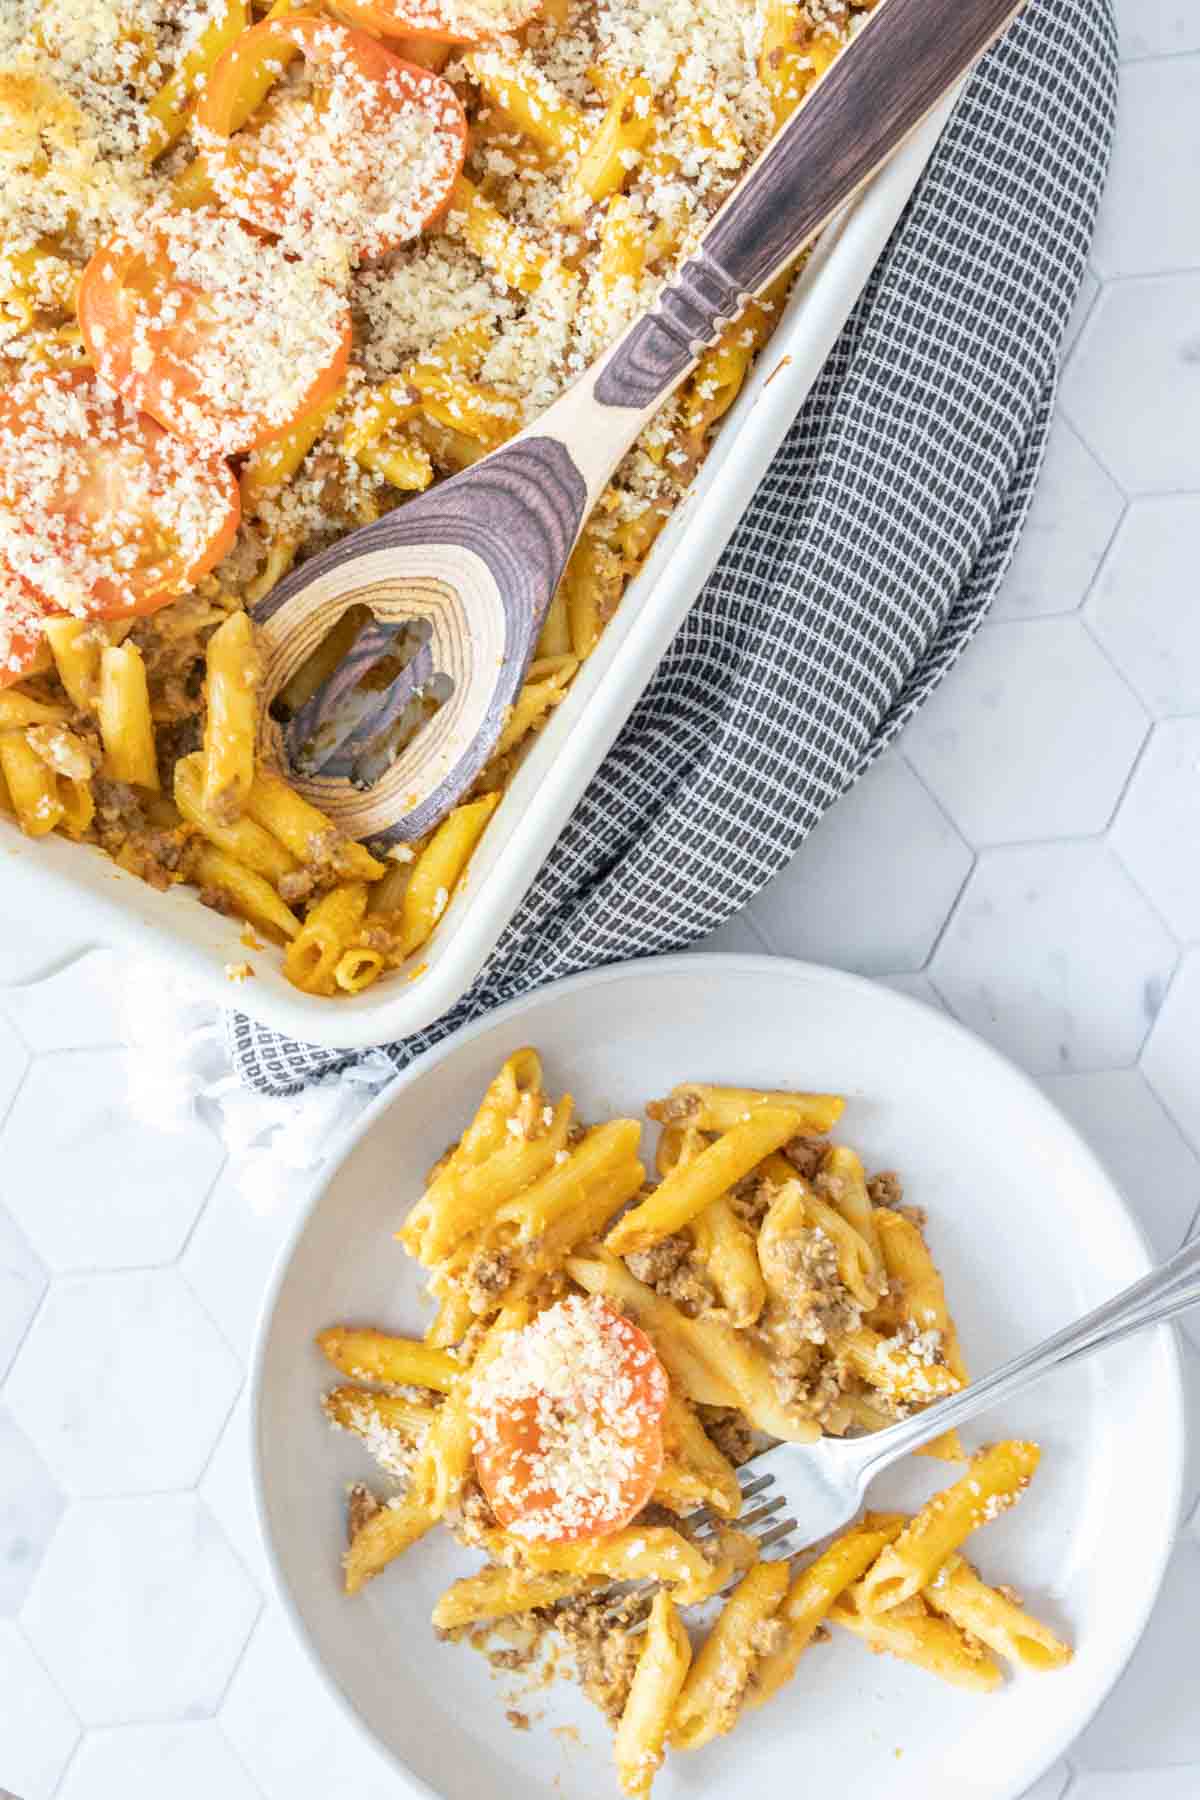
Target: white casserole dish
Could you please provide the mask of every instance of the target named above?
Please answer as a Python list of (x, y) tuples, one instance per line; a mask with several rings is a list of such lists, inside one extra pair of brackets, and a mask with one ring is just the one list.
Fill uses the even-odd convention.
[[(358, 995), (330, 999), (304, 994), (286, 982), (276, 950), (247, 950), (245, 926), (203, 907), (192, 889), (179, 888), (161, 894), (96, 852), (53, 835), (30, 841), (8, 819), (0, 819), (0, 849), (21, 910), (35, 910), (49, 887), (70, 904), (94, 945), (126, 945), (167, 958), (178, 973), (202, 985), (218, 1006), (234, 1006), (282, 1033), (331, 1048), (357, 1048), (398, 1039), (438, 1018), (467, 990), (528, 889), (574, 806), (638, 699), (744, 511), (858, 298), (948, 118), (954, 95), (942, 104), (855, 202), (827, 229), (793, 290), (786, 311), (683, 502), (677, 508), (600, 642), (515, 777), (432, 941), (419, 953), (420, 975), (398, 971)], [(255, 978), (233, 983), (229, 972), (248, 963)]]

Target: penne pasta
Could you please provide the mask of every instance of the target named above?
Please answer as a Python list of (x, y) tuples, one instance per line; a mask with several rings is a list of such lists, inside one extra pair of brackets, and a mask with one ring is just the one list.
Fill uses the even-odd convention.
[[(937, 1332), (945, 1363), (960, 1385), (965, 1385), (969, 1378), (956, 1331), (948, 1310), (942, 1278), (916, 1225), (908, 1218), (889, 1208), (878, 1206), (873, 1214), (889, 1284), (889, 1296), (896, 1295), (902, 1315), (917, 1333)], [(961, 1462), (965, 1458), (959, 1434), (953, 1430), (924, 1448), (927, 1454)]]
[(963, 1556), (955, 1553), (946, 1560), (922, 1594), (928, 1604), (962, 1631), (1008, 1661), (1039, 1671), (1062, 1667), (1073, 1657), (1071, 1647), (1025, 1610), (1009, 1593), (986, 1585)]
[[(922, 1233), (897, 1206), (871, 1208), (893, 1290), (880, 1297), (872, 1248), (853, 1221), (872, 1200), (855, 1153), (810, 1142), (797, 1121), (832, 1124), (842, 1104), (836, 1097), (683, 1085), (653, 1108), (663, 1126), (655, 1159), (665, 1189), (712, 1171), (712, 1150), (737, 1142), (717, 1193), (627, 1265), (598, 1234), (646, 1207), (639, 1121), (631, 1116), (578, 1126), (570, 1095), (552, 1099), (537, 1051), (522, 1046), (503, 1061), (462, 1133), (436, 1160), (397, 1237), (428, 1272), (427, 1293), (438, 1309), (421, 1340), (340, 1325), (318, 1335), (318, 1346), (344, 1377), (374, 1386), (336, 1386), (322, 1401), (328, 1420), (355, 1435), (404, 1490), (384, 1505), (360, 1487), (352, 1504), (344, 1586), (352, 1595), (441, 1521), (488, 1560), (443, 1590), (432, 1607), (434, 1628), (484, 1648), (492, 1625), (524, 1655), (553, 1631), (572, 1649), (582, 1687), (616, 1723), (614, 1755), (625, 1792), (645, 1797), (665, 1753), (708, 1746), (790, 1683), (827, 1624), (968, 1692), (989, 1693), (1003, 1680), (1001, 1661), (1040, 1671), (1062, 1666), (1072, 1649), (1005, 1588), (988, 1586), (960, 1551), (965, 1537), (1015, 1502), (1039, 1462), (1037, 1445), (1013, 1439), (976, 1454), (962, 1478), (912, 1514), (868, 1512), (798, 1566), (774, 1547), (784, 1519), (756, 1479), (754, 1457), (769, 1444), (879, 1427), (961, 1382), (940, 1357), (951, 1325), (941, 1281)], [(683, 1632), (681, 1613), (717, 1601), (716, 1607)]]
[(760, 1562), (748, 1571), (727, 1601), (689, 1670), (671, 1715), (670, 1740), (674, 1747), (695, 1750), (733, 1729), (757, 1654), (763, 1626), (774, 1618), (788, 1586), (788, 1567), (785, 1561)]
[(498, 794), (457, 806), (437, 829), (415, 862), (403, 897), (401, 928), (401, 956), (408, 957), (427, 942), (446, 910), (473, 851), (499, 800)]
[(677, 1697), (687, 1675), (691, 1659), (691, 1647), (671, 1597), (663, 1590), (654, 1597), (645, 1639), (614, 1741), (614, 1754), (621, 1791), (630, 1800), (645, 1800), (663, 1756), (663, 1747)]
[(776, 1614), (783, 1631), (782, 1640), (755, 1662), (744, 1704), (750, 1708), (762, 1705), (793, 1678), (800, 1659), (839, 1596), (856, 1583), (882, 1552), (898, 1536), (905, 1523), (903, 1515), (867, 1514), (862, 1521), (837, 1537), (831, 1545), (795, 1576)]
[(662, 1124), (685, 1124), (704, 1131), (728, 1131), (747, 1121), (746, 1115), (766, 1111), (792, 1113), (795, 1117), (793, 1136), (827, 1133), (842, 1115), (845, 1103), (840, 1096), (782, 1090), (767, 1090), (698, 1083), (682, 1083), (675, 1086), (664, 1100), (650, 1101), (645, 1108), (648, 1116)]
[(210, 638), (207, 647), (207, 709), (203, 755), (203, 803), (206, 814), (223, 823), (232, 823), (241, 817), (254, 778), (257, 693), (262, 677), (262, 665), (248, 614), (239, 612), (231, 614)]
[(285, 875), (298, 871), (298, 862), (278, 839), (249, 817), (242, 817), (232, 824), (219, 824), (206, 810), (204, 804), (204, 760), (201, 751), (177, 760), (174, 773), (174, 798), (180, 814), (217, 848), (276, 887)]
[(736, 1519), (742, 1507), (742, 1495), (735, 1468), (705, 1432), (690, 1402), (677, 1392), (670, 1393), (664, 1420), (664, 1459), (654, 1498), (681, 1516), (706, 1505), (727, 1519)]
[(982, 1646), (973, 1646), (954, 1625), (918, 1604), (912, 1611), (902, 1608), (879, 1615), (860, 1612), (844, 1596), (833, 1604), (827, 1616), (831, 1622), (853, 1633), (875, 1653), (887, 1653), (922, 1668), (952, 1685), (979, 1692), (992, 1692), (1002, 1679), (998, 1665)]
[(30, 746), (21, 731), (2, 731), (0, 735), (0, 764), (9, 799), (21, 829), (27, 836), (38, 838), (54, 830), (64, 819), (64, 807), (59, 794), (58, 778)]
[(432, 1622), (437, 1629), (447, 1631), (486, 1621), (510, 1617), (553, 1605), (562, 1599), (601, 1584), (572, 1572), (532, 1572), (497, 1564), (490, 1564), (477, 1574), (457, 1581), (440, 1597), (433, 1610)]
[(385, 867), (362, 846), (344, 839), (327, 818), (276, 775), (259, 767), (245, 800), (245, 809), (248, 816), (270, 833), (304, 866), (327, 863), (338, 873), (351, 881), (375, 881), (383, 876)]
[(309, 911), (301, 927), (289, 944), (285, 956), (285, 972), (294, 985), (307, 993), (329, 994), (334, 991), (338, 969), (353, 937), (361, 929), (366, 913), (367, 889), (364, 881), (341, 884), (325, 895)]
[(949, 1488), (934, 1496), (885, 1550), (855, 1590), (856, 1605), (864, 1615), (885, 1612), (920, 1593), (969, 1534), (1016, 1503), (1035, 1473), (1041, 1452), (1036, 1444), (1015, 1440), (995, 1444), (974, 1455), (964, 1476)]
[(622, 1218), (605, 1239), (607, 1248), (618, 1255), (644, 1249), (687, 1224), (715, 1198), (723, 1195), (767, 1155), (796, 1134), (795, 1115), (789, 1111), (763, 1107), (735, 1125), (690, 1162), (671, 1171), (648, 1198)]
[(463, 1366), (448, 1351), (435, 1349), (421, 1341), (393, 1336), (371, 1329), (332, 1327), (319, 1333), (316, 1342), (328, 1361), (343, 1374), (359, 1379), (375, 1380), (401, 1386), (416, 1386), (449, 1393), (463, 1372)]
[(191, 858), (192, 875), (200, 887), (213, 889), (228, 902), (236, 914), (274, 938), (289, 940), (300, 931), (300, 920), (280, 898), (269, 881), (214, 842), (197, 846)]
[(781, 1401), (765, 1357), (729, 1326), (708, 1314), (692, 1319), (633, 1277), (611, 1254), (596, 1250), (585, 1256), (567, 1259), (568, 1272), (588, 1292), (603, 1293), (652, 1335), (667, 1371), (695, 1403), (739, 1407), (755, 1427), (778, 1439), (800, 1443), (813, 1441), (821, 1432), (811, 1417)]
[(105, 646), (101, 653), (97, 716), (106, 755), (106, 772), (112, 780), (157, 790), (160, 785), (145, 665), (139, 650), (131, 644)]

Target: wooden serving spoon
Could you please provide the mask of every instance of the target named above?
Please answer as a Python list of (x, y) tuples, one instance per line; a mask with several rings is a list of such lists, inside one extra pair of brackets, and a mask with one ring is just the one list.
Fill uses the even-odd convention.
[[(652, 308), (537, 420), (492, 454), (343, 539), (286, 577), (254, 611), (266, 662), (260, 717), (260, 749), (348, 834), (383, 846), (422, 835), (441, 819), (469, 787), (493, 749), (523, 679), (552, 596), (583, 524), (614, 470), (643, 427), (747, 302), (764, 289), (903, 142), (1020, 10), (1019, 0), (883, 0), (710, 222), (693, 253), (660, 291)], [(271, 702), (351, 605), (366, 606), (374, 616), (335, 671), (285, 726), (271, 716)], [(450, 696), (389, 762), (388, 740), (427, 695), (435, 676)], [(389, 657), (405, 665), (393, 681), (359, 686), (370, 670), (386, 673)]]

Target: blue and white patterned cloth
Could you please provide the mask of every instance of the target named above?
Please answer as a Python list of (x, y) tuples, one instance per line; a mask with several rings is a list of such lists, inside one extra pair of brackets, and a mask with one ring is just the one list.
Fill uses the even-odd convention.
[[(732, 916), (786, 864), (809, 831), (928, 696), (979, 626), (1011, 558), (1038, 475), (1052, 410), (1060, 345), (1082, 277), (1113, 132), (1117, 57), (1110, 0), (1036, 0), (977, 70), (849, 322), (718, 566), (474, 986), (440, 1021), (384, 1049), (398, 1069), (462, 1024), (534, 987), (593, 965), (681, 948)], [(241, 1016), (229, 1017), (230, 1048), (241, 1079), (262, 1093), (287, 1094), (357, 1058), (293, 1042)]]

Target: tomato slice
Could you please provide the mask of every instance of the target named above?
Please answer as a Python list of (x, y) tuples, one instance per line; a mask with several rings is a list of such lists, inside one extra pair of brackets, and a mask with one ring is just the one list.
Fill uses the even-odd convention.
[(472, 1440), (477, 1474), (497, 1520), (515, 1536), (558, 1542), (607, 1536), (629, 1522), (650, 1500), (663, 1463), (662, 1418), (669, 1392), (666, 1374), (648, 1337), (600, 1297), (569, 1297), (546, 1310), (521, 1331), (514, 1332), (473, 1385), (471, 1397)]
[(351, 314), (342, 292), (315, 267), (294, 261), (234, 220), (210, 210), (188, 210), (133, 231), (97, 249), (83, 275), (78, 302), (79, 320), (87, 352), (102, 378), (130, 403), (205, 452), (226, 456), (250, 451), (276, 438), (328, 398), (344, 374), (351, 348)]
[(542, 0), (339, 0), (339, 11), (353, 24), (386, 36), (418, 37), (449, 43), (476, 43), (520, 30), (542, 12)]
[[(403, 61), (373, 38), (323, 18), (286, 16), (251, 27), (214, 65), (197, 106), (194, 133), (215, 189), (228, 207), (247, 223), (280, 236), (286, 248), (311, 255), (314, 235), (320, 252), (374, 258), (413, 238), (446, 207), (466, 154), (467, 119), (454, 91), (437, 73)], [(289, 65), (303, 57), (299, 79)]]
[(21, 376), (0, 395), (0, 551), (11, 570), (27, 584), (46, 610), (112, 619), (151, 612), (188, 589), (226, 554), (234, 541), (240, 518), (238, 486), (230, 467), (220, 458), (204, 456), (111, 392), (90, 367), (67, 371), (38, 370)]
[(44, 647), (43, 611), (33, 590), (0, 563), (0, 688), (8, 687), (32, 673), (40, 664)]

